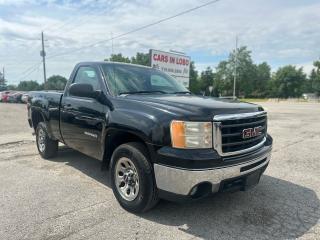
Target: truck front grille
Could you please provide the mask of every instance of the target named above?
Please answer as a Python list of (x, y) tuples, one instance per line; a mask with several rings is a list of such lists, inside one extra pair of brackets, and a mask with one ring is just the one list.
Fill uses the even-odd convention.
[(248, 152), (262, 146), (266, 138), (267, 130), (267, 117), (266, 112), (262, 112), (250, 113), (238, 114), (234, 114), (218, 115), (214, 117), (214, 130), (213, 137), (214, 147), (218, 152), (222, 156), (239, 154), (243, 153)]

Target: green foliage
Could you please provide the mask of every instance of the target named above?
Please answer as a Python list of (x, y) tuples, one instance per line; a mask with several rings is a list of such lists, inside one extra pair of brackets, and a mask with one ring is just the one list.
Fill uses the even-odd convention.
[(255, 83), (253, 93), (252, 91), (252, 96), (259, 98), (262, 97), (266, 97), (268, 94), (268, 84), (271, 78), (271, 69), (269, 65), (265, 62), (263, 62), (263, 63), (256, 65), (256, 80), (253, 82)]
[[(234, 51), (230, 54), (229, 59), (229, 66), (234, 73), (235, 62), (236, 62), (237, 72), (237, 81), (236, 94), (237, 96), (252, 97), (252, 94), (255, 89), (254, 86), (256, 84), (257, 76), (256, 67), (253, 63), (252, 59), (251, 58), (251, 51), (247, 50), (247, 48), (245, 47), (241, 47), (236, 51)], [(237, 58), (236, 60), (236, 56), (237, 54)]]
[(1, 91), (5, 90), (7, 86), (6, 85), (6, 80), (3, 73), (1, 71), (0, 74), (0, 91)]
[(21, 81), (17, 86), (13, 85), (8, 85), (7, 88), (8, 90), (27, 91), (49, 90), (63, 90), (66, 84), (67, 80), (67, 79), (61, 76), (57, 75), (50, 76), (47, 80), (46, 84), (41, 84), (41, 85), (36, 81), (31, 80), (27, 81)]
[(319, 97), (320, 95), (320, 61), (315, 61), (313, 64), (315, 68), (311, 73), (310, 77), (311, 87), (311, 92), (315, 92)]
[(211, 67), (207, 67), (205, 71), (201, 72), (200, 90), (207, 95), (210, 95), (209, 87), (212, 86), (214, 86), (214, 75), (213, 71)]
[(65, 86), (67, 82), (67, 79), (64, 77), (58, 75), (54, 75), (50, 77), (49, 77), (43, 87), (46, 90), (64, 90)]
[(150, 60), (149, 53), (143, 53), (137, 52), (136, 56), (129, 58), (124, 56), (120, 53), (116, 54), (112, 54), (110, 57), (110, 58), (105, 59), (105, 61), (120, 62), (136, 64), (140, 65), (149, 66), (150, 66)]
[(135, 57), (132, 57), (131, 59), (131, 63), (136, 64), (147, 66), (150, 66), (150, 54), (148, 53), (140, 53), (138, 52)]
[[(271, 68), (268, 63), (264, 62), (258, 64), (254, 63), (251, 56), (251, 51), (245, 46), (243, 46), (231, 52), (226, 60), (220, 61), (215, 69), (208, 67), (203, 72), (198, 72), (195, 67), (195, 63), (191, 61), (190, 68), (190, 76), (189, 89), (192, 93), (216, 96), (233, 96), (233, 87), (235, 68), (236, 66), (236, 96), (242, 98), (255, 98), (278, 97), (282, 98), (295, 97), (300, 97), (302, 93), (317, 93), (320, 97), (320, 61), (314, 61), (315, 68), (308, 77), (303, 73), (303, 69), (288, 65), (278, 69), (275, 73), (271, 74)], [(141, 53), (137, 52), (136, 56), (130, 58), (124, 56), (120, 53), (111, 55), (106, 61), (110, 61), (130, 63), (150, 66), (150, 57), (149, 53)], [(209, 87), (213, 85), (213, 90), (210, 94)]]
[(216, 72), (214, 80), (214, 95), (217, 96), (230, 96), (232, 95), (233, 83), (233, 69), (231, 69), (230, 64), (228, 61), (221, 61), (216, 68)]
[[(193, 60), (190, 65), (190, 75), (189, 90), (196, 94), (202, 94), (216, 96), (233, 96), (233, 83), (235, 71), (235, 65), (237, 69), (236, 78), (236, 96), (242, 98), (258, 98), (275, 97), (279, 98), (300, 97), (302, 93), (315, 93), (320, 97), (320, 60), (314, 62), (314, 68), (308, 78), (304, 73), (302, 68), (297, 68), (294, 66), (289, 65), (279, 68), (275, 73), (271, 74), (271, 67), (265, 62), (256, 65), (251, 58), (251, 52), (244, 45), (236, 50), (232, 51), (226, 60), (220, 61), (215, 69), (208, 67), (203, 72), (198, 72), (195, 67)], [(63, 90), (68, 79), (58, 75), (54, 75), (47, 79), (46, 84), (40, 85), (35, 81), (21, 81), (18, 86), (10, 85), (5, 89), (14, 90), (26, 91), (41, 90)], [(106, 61), (130, 63), (148, 66), (150, 65), (150, 54), (137, 52), (136, 55), (130, 58), (122, 55), (121, 53), (111, 55)], [(209, 87), (213, 85), (213, 90), (210, 94)]]
[(41, 90), (41, 87), (38, 82), (31, 80), (27, 81), (21, 81), (18, 85), (16, 89), (16, 90), (23, 91), (30, 91)]
[(296, 97), (300, 97), (303, 92), (303, 85), (306, 80), (306, 76), (303, 72), (302, 68), (297, 69), (295, 66), (289, 65), (278, 69), (273, 75), (272, 78), (272, 82), (271, 89), (272, 95), (282, 98)]
[(196, 94), (199, 94), (200, 92), (200, 84), (198, 78), (198, 71), (196, 71), (195, 66), (193, 61), (191, 61), (190, 66), (190, 74), (189, 89), (190, 91)]
[(13, 84), (6, 86), (6, 90), (17, 90), (17, 86), (15, 85), (11, 85)]
[(116, 54), (113, 54), (109, 57), (111, 58), (105, 59), (105, 61), (118, 62), (131, 63), (130, 59), (127, 57), (125, 57), (120, 53)]
[(216, 68), (215, 80), (214, 81), (215, 91), (215, 95), (229, 96), (233, 96), (233, 88), (234, 76), (236, 72), (236, 95), (243, 97), (262, 97), (266, 95), (267, 83), (270, 78), (270, 66), (265, 62), (258, 65), (254, 64), (251, 57), (251, 52), (245, 47), (241, 47), (236, 51), (232, 51), (226, 61), (221, 61)]

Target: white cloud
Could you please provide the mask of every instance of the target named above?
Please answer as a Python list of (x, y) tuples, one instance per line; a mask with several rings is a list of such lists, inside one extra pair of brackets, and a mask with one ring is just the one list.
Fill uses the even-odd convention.
[[(239, 34), (239, 41), (241, 45), (247, 45), (252, 52), (254, 60), (259, 62), (266, 61), (275, 67), (287, 64), (293, 64), (310, 63), (320, 56), (320, 4), (317, 0), (307, 2), (287, 0), (281, 1), (245, 0), (241, 1), (229, 0), (222, 0), (215, 4), (127, 36), (114, 41), (114, 52), (121, 52), (126, 55), (132, 55), (139, 51), (147, 52), (149, 48), (154, 48), (166, 50), (173, 49), (189, 53), (205, 52), (212, 56), (212, 60), (206, 59), (195, 63), (199, 70), (204, 69), (207, 65), (216, 66), (216, 55), (226, 55), (234, 46), (235, 36)], [(10, 81), (17, 82), (21, 72), (40, 59), (39, 53), (40, 47), (40, 30), (45, 30), (47, 52), (48, 56), (58, 53), (69, 51), (94, 42), (110, 38), (111, 32), (115, 36), (184, 10), (206, 2), (205, 0), (186, 0), (182, 1), (160, 0), (147, 1), (143, 0), (128, 1), (112, 0), (87, 0), (78, 2), (66, 0), (61, 5), (57, 1), (13, 0), (0, 0), (0, 5), (6, 6), (3, 14), (0, 10), (0, 63), (11, 64), (12, 68), (7, 75)], [(67, 76), (75, 63), (84, 60), (101, 60), (111, 54), (111, 42), (105, 42), (92, 48), (48, 60), (48, 75), (55, 74), (61, 74)], [(29, 77), (37, 78), (36, 73)]]
[(308, 75), (311, 73), (312, 69), (314, 69), (313, 62), (305, 62), (307, 63), (303, 63), (295, 64), (295, 66), (299, 68), (302, 67), (304, 72)]

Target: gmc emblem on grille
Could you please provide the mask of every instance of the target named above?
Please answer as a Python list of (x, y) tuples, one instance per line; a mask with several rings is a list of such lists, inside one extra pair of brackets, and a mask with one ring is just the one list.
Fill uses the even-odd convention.
[(256, 126), (258, 127), (243, 129), (242, 134), (242, 138), (245, 139), (252, 138), (258, 136), (260, 136), (262, 133), (262, 126)]

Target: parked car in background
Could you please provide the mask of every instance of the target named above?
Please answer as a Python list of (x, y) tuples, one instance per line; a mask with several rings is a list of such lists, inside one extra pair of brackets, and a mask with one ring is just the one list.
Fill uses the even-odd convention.
[(29, 96), (28, 93), (23, 93), (21, 97), (21, 102), (25, 103), (29, 102), (28, 101)]
[(14, 103), (21, 103), (22, 101), (21, 102), (22, 93), (20, 92), (14, 92), (10, 93), (8, 97), (7, 102)]
[(7, 102), (8, 100), (9, 94), (12, 92), (8, 91), (5, 91), (1, 93), (1, 102)]
[(7, 98), (6, 101), (6, 102), (10, 103), (14, 103), (14, 94), (16, 93), (12, 92), (10, 93), (9, 93)]

